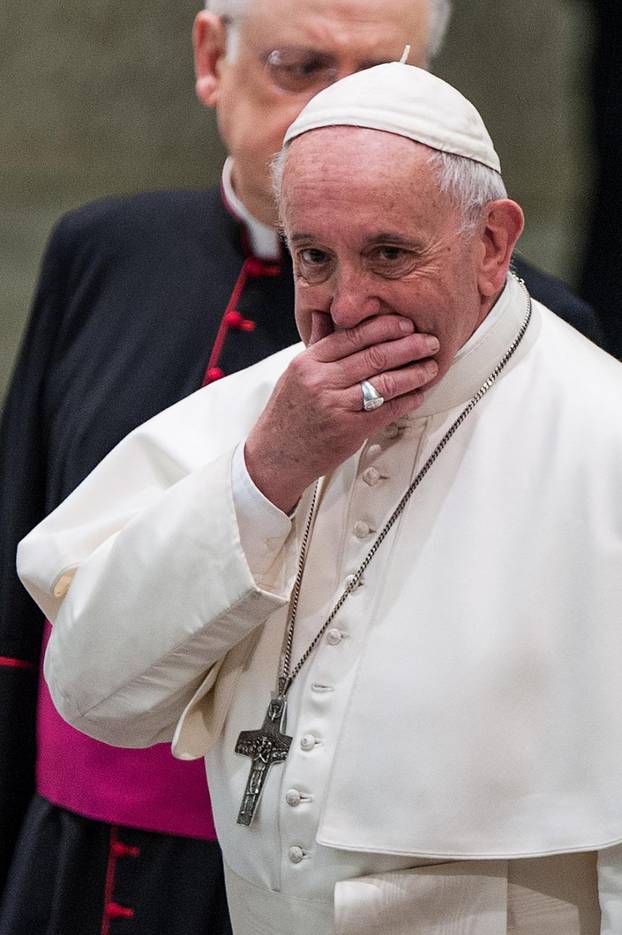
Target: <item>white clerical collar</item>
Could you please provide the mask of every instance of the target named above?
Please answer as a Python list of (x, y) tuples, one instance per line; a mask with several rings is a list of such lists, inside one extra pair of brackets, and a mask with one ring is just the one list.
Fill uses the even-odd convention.
[(249, 235), (250, 245), (253, 255), (263, 260), (273, 260), (280, 257), (281, 249), (280, 237), (276, 229), (265, 224), (257, 219), (251, 214), (238, 197), (233, 189), (232, 176), (233, 160), (229, 156), (225, 162), (222, 174), (222, 187), (224, 198), (230, 210), (246, 227)]
[[(449, 410), (464, 403), (474, 395), (505, 353), (519, 331), (527, 313), (528, 303), (528, 294), (526, 289), (512, 274), (508, 274), (505, 287), (495, 304), (480, 326), (458, 352), (445, 377), (427, 393), (422, 406), (413, 413), (414, 418), (424, 417)], [(512, 362), (520, 359), (526, 347), (530, 345), (529, 330)]]

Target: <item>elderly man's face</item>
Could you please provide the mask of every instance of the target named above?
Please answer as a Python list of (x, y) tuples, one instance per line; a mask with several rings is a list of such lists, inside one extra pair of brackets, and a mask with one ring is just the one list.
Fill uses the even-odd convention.
[(349, 127), (334, 127), (309, 132), (292, 142), (283, 179), (282, 215), (294, 262), (296, 290), (296, 319), (303, 340), (310, 345), (334, 330), (353, 328), (367, 318), (392, 312), (412, 319), (418, 331), (434, 335), (440, 340), (438, 380), (443, 376), (456, 353), (484, 318), (494, 297), (481, 294), (480, 273), (489, 250), (484, 230), (468, 236), (461, 232), (462, 218), (447, 196), (439, 191), (435, 173), (428, 163), (432, 150), (401, 137), (378, 131)]
[[(208, 27), (210, 14), (198, 14), (195, 36), (199, 96), (208, 104), (217, 108), (220, 133), (227, 148), (234, 158), (234, 183), (238, 194), (250, 209), (264, 221), (275, 219), (268, 167), (270, 160), (280, 149), (285, 131), (311, 97), (328, 84), (351, 73), (376, 64), (399, 59), (407, 42), (413, 46), (409, 62), (425, 67), (428, 29), (428, 0), (256, 0), (252, 1), (247, 12), (237, 24), (239, 43), (237, 56), (231, 61), (220, 54), (209, 59), (207, 46), (215, 37)], [(210, 78), (211, 68), (216, 73), (215, 81)], [(202, 82), (201, 73), (207, 74), (207, 80)]]

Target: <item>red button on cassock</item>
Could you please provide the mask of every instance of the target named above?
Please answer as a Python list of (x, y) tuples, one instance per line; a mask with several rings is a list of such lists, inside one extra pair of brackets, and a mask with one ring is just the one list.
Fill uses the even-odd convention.
[(224, 371), (218, 367), (212, 367), (208, 369), (205, 378), (205, 383), (210, 383), (220, 379), (224, 377), (225, 375)]
[(239, 327), (244, 320), (242, 315), (238, 310), (233, 310), (226, 313), (225, 320), (226, 324), (231, 327)]
[(134, 910), (130, 908), (122, 906), (114, 902), (109, 902), (105, 908), (105, 913), (108, 918), (112, 919), (121, 918), (125, 918), (129, 919), (134, 917)]
[(112, 854), (117, 858), (130, 857), (138, 857), (140, 854), (140, 849), (137, 847), (127, 845), (119, 841), (115, 841), (111, 847)]

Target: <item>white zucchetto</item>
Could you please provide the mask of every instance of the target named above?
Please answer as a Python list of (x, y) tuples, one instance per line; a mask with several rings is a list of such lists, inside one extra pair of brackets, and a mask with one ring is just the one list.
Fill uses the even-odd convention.
[(451, 153), (468, 158), (500, 172), (500, 162), (489, 134), (477, 109), (453, 87), (441, 79), (415, 66), (394, 62), (373, 67), (348, 76), (323, 90), (312, 98), (286, 132), (284, 145), (308, 131), (329, 126), (356, 126), (384, 131), (406, 137), (440, 151)]

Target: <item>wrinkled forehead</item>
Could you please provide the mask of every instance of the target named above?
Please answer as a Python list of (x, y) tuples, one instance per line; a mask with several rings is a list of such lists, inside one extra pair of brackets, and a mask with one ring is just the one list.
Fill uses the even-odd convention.
[(293, 140), (287, 149), (280, 188), (280, 210), (283, 227), (289, 237), (296, 228), (307, 229), (311, 215), (324, 228), (332, 227), (334, 218), (339, 218), (339, 223), (349, 223), (361, 218), (368, 224), (377, 220), (369, 215), (379, 210), (386, 215), (382, 220), (385, 224), (406, 205), (413, 219), (431, 211), (445, 212), (447, 197), (440, 189), (438, 175), (429, 163), (434, 151), (425, 145), (391, 133), (358, 127), (323, 127), (308, 132)]
[(363, 173), (367, 178), (377, 176), (386, 179), (408, 177), (422, 165), (428, 162), (435, 151), (426, 145), (397, 134), (371, 128), (350, 126), (328, 126), (309, 130), (288, 143), (280, 157), (282, 162), (282, 188), (293, 189), (301, 179), (312, 175), (320, 185), (323, 179), (327, 181), (336, 174), (341, 178), (351, 178), (354, 183)]

